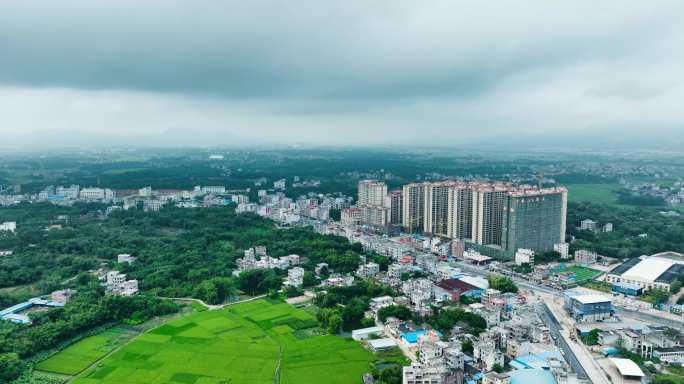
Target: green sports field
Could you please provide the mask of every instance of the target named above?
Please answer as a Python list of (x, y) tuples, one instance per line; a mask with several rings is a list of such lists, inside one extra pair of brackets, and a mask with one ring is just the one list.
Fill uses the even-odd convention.
[(592, 280), (599, 276), (602, 272), (598, 270), (586, 267), (575, 265), (569, 267), (562, 270), (563, 272), (567, 271), (574, 272), (576, 277), (576, 282), (579, 284)]
[(312, 336), (310, 331), (317, 323), (311, 314), (283, 303), (273, 303), (264, 299), (235, 305), (219, 311), (205, 311), (172, 321), (143, 334), (101, 361), (95, 367), (84, 370), (72, 383), (77, 384), (144, 384), (167, 383), (192, 384), (274, 384), (312, 384), (319, 383), (342, 384), (361, 382), (362, 373), (369, 371), (374, 356), (354, 341), (334, 336)]

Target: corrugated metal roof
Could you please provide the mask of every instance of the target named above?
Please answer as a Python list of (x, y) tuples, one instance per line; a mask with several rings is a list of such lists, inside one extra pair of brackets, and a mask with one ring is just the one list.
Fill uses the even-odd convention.
[(664, 274), (668, 269), (675, 264), (671, 261), (666, 259), (656, 258), (647, 258), (642, 260), (627, 271), (621, 275), (624, 276), (622, 277), (639, 279), (649, 281), (654, 281)]
[(446, 290), (453, 291), (457, 291), (464, 292), (472, 290), (479, 290), (479, 288), (461, 280), (457, 279), (446, 279), (448, 280), (443, 280), (436, 284), (437, 286)]
[(612, 357), (608, 359), (610, 359), (616, 366), (621, 375), (625, 376), (640, 377), (645, 376), (643, 372), (635, 362), (629, 359), (619, 358), (612, 358)]
[(684, 273), (684, 264), (676, 264), (671, 266), (668, 270), (659, 276), (655, 281), (662, 283), (672, 283), (677, 279), (679, 275)]
[(621, 275), (628, 270), (638, 263), (638, 262), (642, 260), (638, 258), (631, 258), (633, 259), (629, 259), (623, 263), (614, 268), (609, 272), (612, 274)]
[(557, 384), (552, 374), (548, 371), (541, 369), (523, 369), (521, 370), (516, 370), (509, 373), (510, 379), (510, 384)]

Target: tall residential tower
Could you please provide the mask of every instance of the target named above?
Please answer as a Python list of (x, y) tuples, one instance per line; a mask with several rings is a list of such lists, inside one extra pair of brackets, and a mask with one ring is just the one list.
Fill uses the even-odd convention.
[(532, 249), (538, 252), (545, 252), (554, 250), (554, 245), (565, 242), (567, 207), (567, 188), (550, 188), (548, 189), (537, 189), (521, 190), (509, 193), (506, 198), (505, 208), (506, 216), (503, 227), (502, 248), (509, 250), (516, 250), (520, 248)]

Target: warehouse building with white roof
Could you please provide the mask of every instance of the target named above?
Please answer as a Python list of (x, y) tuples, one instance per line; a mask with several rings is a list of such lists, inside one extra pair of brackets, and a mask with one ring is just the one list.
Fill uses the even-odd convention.
[(573, 318), (577, 323), (592, 322), (598, 322), (607, 320), (613, 317), (614, 311), (611, 298), (603, 295), (588, 293), (579, 289), (572, 289), (564, 292), (565, 303), (564, 308)]
[(664, 252), (655, 255), (629, 259), (620, 265), (611, 270), (606, 276), (606, 281), (613, 284), (620, 283), (632, 284), (641, 287), (645, 290), (658, 289), (669, 291), (672, 283), (677, 280), (678, 276), (684, 272), (684, 256), (678, 253), (672, 252)]

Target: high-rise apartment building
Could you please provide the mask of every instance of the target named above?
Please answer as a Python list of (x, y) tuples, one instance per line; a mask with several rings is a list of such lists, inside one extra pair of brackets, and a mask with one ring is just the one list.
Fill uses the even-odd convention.
[(503, 228), (502, 247), (507, 250), (515, 250), (519, 248), (532, 249), (538, 252), (554, 251), (554, 245), (565, 241), (567, 206), (567, 190), (563, 188), (550, 188), (548, 189), (529, 189), (510, 192), (506, 197), (505, 206), (506, 215)]
[[(397, 205), (401, 200), (401, 224), (407, 232), (423, 232), (428, 234), (461, 240), (468, 240), (480, 245), (495, 246), (501, 250), (514, 252), (520, 248), (530, 249), (540, 253), (552, 250), (555, 244), (563, 243), (565, 239), (567, 208), (567, 190), (563, 188), (539, 189), (528, 187), (518, 187), (505, 183), (470, 183), (454, 181), (414, 183), (405, 186), (399, 195), (387, 197), (391, 207)], [(391, 220), (397, 220), (399, 215), (396, 210), (391, 210)]]
[(373, 180), (363, 180), (358, 183), (358, 195), (357, 206), (385, 206), (385, 201), (387, 194), (387, 186), (385, 182)]
[(379, 227), (383, 227), (387, 225), (389, 220), (388, 213), (388, 208), (386, 207), (387, 191), (387, 186), (383, 181), (369, 180), (363, 180), (358, 183), (358, 191), (357, 206), (360, 210), (362, 224), (371, 225)]
[(434, 235), (443, 236), (448, 236), (448, 231), (450, 214), (449, 209), (449, 192), (454, 183), (444, 182), (440, 183), (426, 183), (424, 186), (424, 204), (423, 231)]
[(449, 215), (447, 237), (461, 240), (472, 238), (472, 191), (469, 185), (465, 183), (457, 183), (450, 188), (448, 197), (449, 201), (448, 211)]
[(403, 220), (403, 216), (402, 212), (403, 208), (403, 197), (402, 190), (396, 190), (391, 192), (387, 198), (387, 200), (390, 213), (389, 216), (390, 224), (402, 225)]
[(472, 219), (471, 238), (473, 242), (483, 245), (495, 245), (500, 246), (502, 242), (502, 238), (505, 209), (505, 204), (507, 193), (511, 190), (511, 186), (504, 184), (479, 183), (472, 186)]
[(453, 181), (445, 181), (447, 182), (427, 183), (424, 184), (424, 195), (425, 203), (423, 223), (423, 231), (434, 235), (459, 239), (470, 239), (472, 231), (471, 225), (472, 217), (472, 191), (468, 183)]
[(403, 206), (402, 210), (403, 228), (409, 232), (422, 232), (424, 228), (425, 196), (426, 185), (430, 183), (412, 183), (403, 186), (402, 197), (402, 202)]

